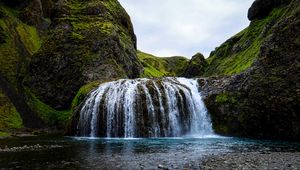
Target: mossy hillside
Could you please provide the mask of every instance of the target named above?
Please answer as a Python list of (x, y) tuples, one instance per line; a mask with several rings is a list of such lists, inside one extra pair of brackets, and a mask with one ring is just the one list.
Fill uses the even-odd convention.
[[(221, 91), (212, 92), (205, 100), (206, 105), (211, 115), (213, 125), (216, 132), (224, 135), (246, 137), (270, 139), (291, 140), (299, 141), (300, 137), (300, 120), (298, 112), (299, 102), (299, 95), (297, 91), (299, 79), (299, 72), (300, 36), (299, 21), (300, 11), (299, 0), (293, 0), (287, 6), (280, 9), (274, 9), (272, 13), (264, 19), (268, 18), (277, 12), (283, 14), (275, 20), (270, 29), (266, 29), (258, 36), (262, 37), (261, 34), (268, 34), (268, 37), (262, 39), (260, 50), (252, 68), (240, 74), (228, 77), (220, 81), (230, 83), (221, 88)], [(254, 23), (262, 20), (253, 20)], [(273, 32), (269, 34), (268, 31)]]
[(34, 54), (41, 46), (42, 41), (36, 28), (25, 24), (17, 18), (19, 11), (14, 9), (9, 8), (5, 6), (0, 4), (0, 11), (2, 16), (0, 18), (0, 29), (3, 34), (1, 38), (3, 41), (0, 45), (0, 68), (1, 72), (12, 84), (16, 84), (16, 79), (17, 77), (25, 74), (26, 68), (30, 59), (30, 56)]
[(250, 25), (245, 29), (236, 35), (231, 38), (215, 50), (211, 54), (207, 61), (209, 65), (206, 70), (204, 76), (220, 75), (230, 75), (239, 73), (251, 67), (253, 63), (256, 59), (260, 50), (261, 45), (264, 40), (271, 34), (276, 21), (280, 19), (286, 11), (286, 7), (282, 7), (273, 9), (269, 16), (259, 19), (252, 21)]
[(187, 58), (183, 57), (157, 57), (153, 55), (138, 51), (137, 55), (144, 67), (144, 73), (140, 76), (145, 77), (156, 77), (175, 76), (180, 76), (184, 71), (187, 66), (189, 61)]
[(39, 99), (55, 109), (65, 110), (71, 107), (71, 103), (77, 92), (84, 84), (98, 80), (102, 81), (120, 78), (135, 78), (139, 76), (143, 67), (136, 56), (136, 50), (135, 48), (136, 42), (129, 16), (116, 0), (92, 0), (86, 1), (72, 0), (62, 2), (60, 6), (57, 6), (56, 13), (52, 19), (52, 28), (46, 40), (46, 42), (40, 50), (34, 57), (31, 63), (30, 72), (27, 83), (31, 90)]
[[(18, 91), (17, 86), (18, 85), (22, 84), (23, 78), (26, 74), (28, 65), (32, 55), (37, 52), (41, 45), (42, 41), (40, 36), (36, 28), (32, 26), (28, 25), (24, 23), (18, 18), (20, 10), (15, 9), (8, 7), (4, 5), (0, 1), (0, 40), (1, 38), (0, 47), (0, 71), (1, 75), (7, 80), (11, 87)], [(20, 116), (15, 107), (9, 99), (5, 96), (3, 90), (0, 93), (0, 130), (6, 130), (17, 129), (22, 127), (22, 120)]]

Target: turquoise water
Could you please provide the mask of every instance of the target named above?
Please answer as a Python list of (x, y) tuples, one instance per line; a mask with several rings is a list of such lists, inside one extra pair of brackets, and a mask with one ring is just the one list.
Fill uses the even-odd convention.
[(37, 151), (8, 152), (10, 153), (0, 152), (0, 168), (31, 169), (157, 169), (159, 165), (173, 169), (178, 169), (189, 168), (198, 169), (201, 165), (201, 161), (204, 157), (209, 155), (236, 152), (249, 152), (253, 151), (257, 152), (280, 151), (300, 151), (300, 144), (298, 143), (253, 140), (237, 138), (229, 138), (214, 136), (203, 138), (159, 138), (137, 139), (112, 139), (90, 138), (77, 138), (69, 137), (59, 138), (37, 137), (31, 137), (19, 139), (10, 139), (0, 140), (0, 147), (3, 148), (6, 146), (11, 147), (17, 146), (34, 145), (38, 144), (42, 146), (59, 145), (60, 148), (48, 149)]

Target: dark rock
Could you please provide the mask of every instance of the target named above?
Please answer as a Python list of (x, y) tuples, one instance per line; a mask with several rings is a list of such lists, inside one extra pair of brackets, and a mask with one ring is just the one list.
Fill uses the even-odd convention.
[(248, 18), (251, 22), (252, 20), (262, 18), (268, 15), (273, 8), (283, 5), (290, 4), (288, 3), (292, 1), (290, 0), (255, 0), (251, 7), (250, 8), (248, 12)]
[(189, 63), (185, 71), (184, 72), (183, 76), (186, 77), (191, 77), (202, 76), (204, 72), (206, 67), (208, 64), (204, 57), (201, 53), (196, 53), (198, 54), (195, 54), (189, 62)]

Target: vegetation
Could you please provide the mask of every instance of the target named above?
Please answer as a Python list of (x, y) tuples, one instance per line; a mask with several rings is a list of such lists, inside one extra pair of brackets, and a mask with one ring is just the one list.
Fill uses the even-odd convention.
[(236, 104), (238, 102), (236, 98), (231, 95), (227, 93), (222, 93), (218, 95), (217, 94), (215, 101), (216, 103), (223, 104), (228, 103), (232, 104)]
[(279, 19), (285, 12), (287, 8), (275, 8), (269, 16), (261, 19), (255, 20), (245, 29), (239, 33), (228, 40), (215, 50), (211, 54), (207, 60), (209, 64), (205, 72), (204, 76), (226, 75), (230, 75), (240, 73), (251, 67), (253, 63), (256, 59), (260, 50), (261, 44), (267, 36), (271, 34), (275, 21)]
[(0, 131), (22, 128), (22, 120), (19, 114), (16, 109), (6, 96), (0, 90)]
[(7, 137), (11, 135), (9, 134), (11, 133), (5, 132), (0, 131), (0, 137)]
[(63, 126), (68, 123), (71, 119), (72, 114), (70, 110), (60, 111), (54, 109), (41, 101), (28, 90), (30, 89), (27, 89), (27, 101), (32, 110), (36, 111), (36, 112), (38, 115), (47, 125), (52, 126)]
[(176, 57), (178, 56), (172, 57), (158, 57), (139, 51), (137, 53), (138, 57), (142, 64), (144, 68), (144, 73), (140, 76), (145, 77), (155, 77), (174, 76), (178, 76), (182, 75), (189, 62), (188, 58), (182, 57)]
[[(0, 4), (0, 32), (1, 30), (0, 39), (0, 70), (1, 76), (5, 77), (14, 88), (21, 83), (20, 77), (24, 77), (26, 73), (28, 65), (28, 61), (30, 60), (29, 56), (33, 55), (40, 48), (42, 41), (36, 28), (32, 26), (28, 25), (24, 23), (20, 20), (18, 18), (19, 11), (5, 6)], [(0, 130), (5, 131), (13, 129), (18, 129), (23, 127), (21, 118), (15, 107), (3, 92), (0, 87)], [(6, 133), (2, 133), (3, 135)]]

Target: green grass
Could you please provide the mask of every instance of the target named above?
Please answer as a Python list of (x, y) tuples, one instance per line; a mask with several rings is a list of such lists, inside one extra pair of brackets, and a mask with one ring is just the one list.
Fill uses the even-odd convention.
[[(240, 32), (229, 40), (224, 43), (214, 51), (213, 55), (212, 55), (206, 60), (209, 64), (205, 72), (204, 76), (226, 75), (230, 75), (239, 73), (244, 71), (251, 67), (253, 63), (257, 57), (259, 53), (262, 42), (266, 39), (268, 35), (272, 33), (273, 25), (276, 23), (273, 21), (278, 21), (282, 15), (286, 12), (286, 8), (275, 8), (268, 17), (258, 20), (253, 21), (247, 28)], [(234, 51), (233, 47), (241, 49)], [(265, 28), (269, 27), (269, 29)]]
[(143, 77), (149, 77), (151, 78), (169, 76), (180, 76), (183, 72), (187, 66), (189, 61), (187, 58), (183, 57), (157, 57), (153, 55), (139, 51), (138, 50), (137, 55), (142, 64), (144, 68), (144, 73), (140, 76)]

